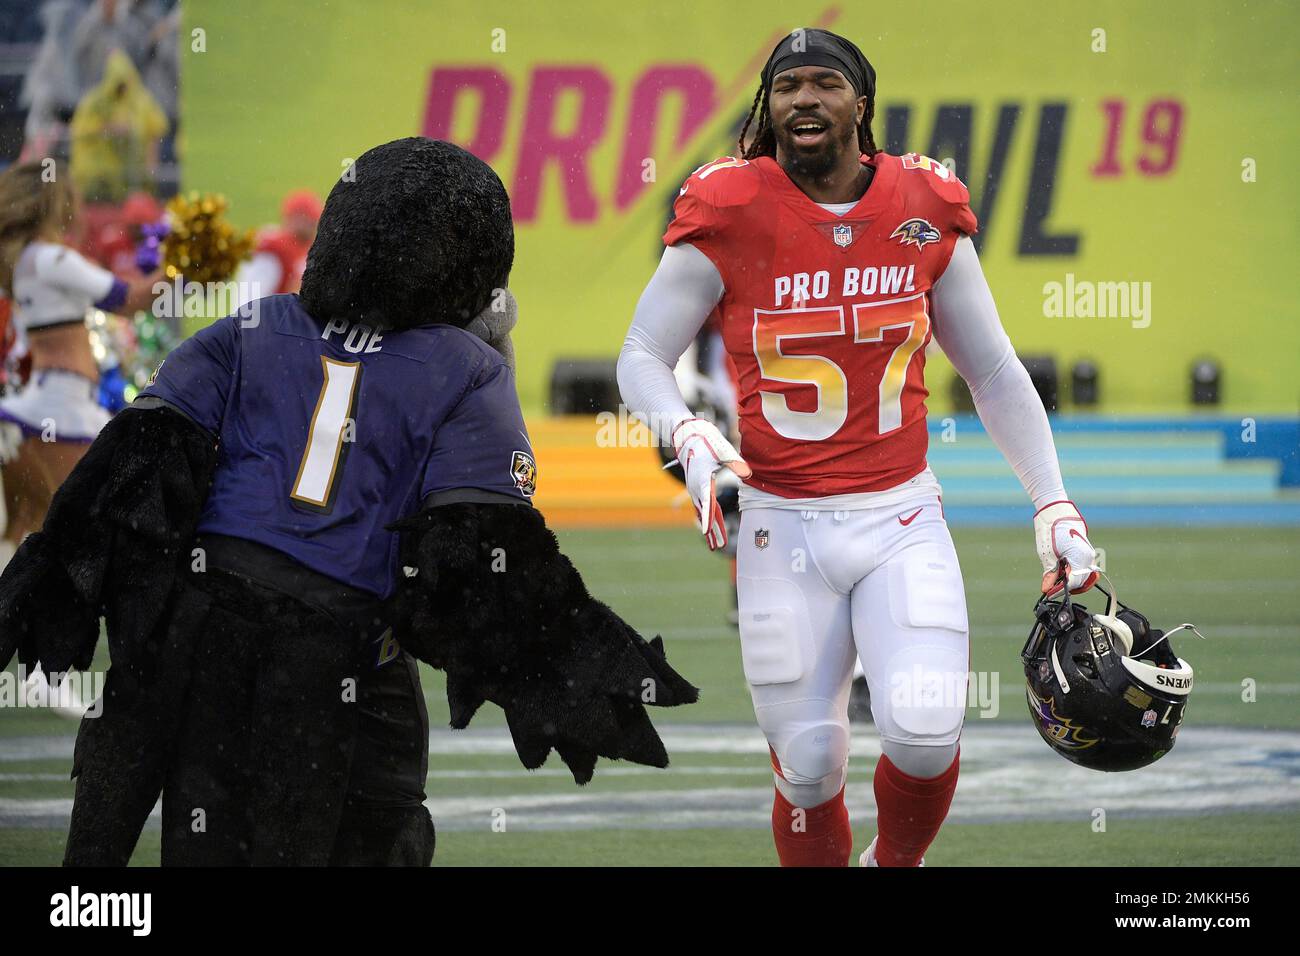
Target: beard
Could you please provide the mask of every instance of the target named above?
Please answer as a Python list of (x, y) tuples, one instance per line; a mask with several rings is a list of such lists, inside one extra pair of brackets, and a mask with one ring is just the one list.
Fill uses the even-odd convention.
[(792, 134), (785, 128), (774, 129), (775, 137), (784, 158), (782, 166), (788, 175), (815, 180), (825, 176), (834, 169), (844, 152), (855, 149), (856, 128), (850, 126), (840, 129), (832, 128), (824, 143), (817, 149), (812, 151), (799, 147), (795, 142)]

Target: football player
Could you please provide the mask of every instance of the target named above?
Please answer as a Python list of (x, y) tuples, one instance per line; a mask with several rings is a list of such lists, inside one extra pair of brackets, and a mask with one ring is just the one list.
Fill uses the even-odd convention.
[[(1095, 555), (1084, 520), (1064, 490), (1047, 415), (999, 320), (970, 237), (978, 228), (966, 188), (950, 170), (923, 155), (885, 155), (872, 140), (876, 74), (856, 45), (832, 32), (801, 28), (783, 39), (769, 57), (740, 139), (740, 154), (703, 165), (681, 187), (661, 262), (639, 301), (618, 365), (619, 386), (630, 409), (650, 420), (678, 454), (709, 545), (720, 548), (726, 535), (715, 499), (716, 474), (725, 467), (743, 479), (737, 565), (742, 659), (759, 725), (769, 741), (775, 778), (773, 834), (782, 865), (848, 865), (852, 840), (844, 798), (850, 737), (846, 712), (855, 656), (864, 667), (883, 752), (874, 774), (878, 833), (859, 861), (868, 866), (918, 866), (947, 814), (957, 781), (969, 662), (967, 613), (958, 561), (943, 514), (940, 485), (927, 465), (925, 350), (933, 337), (969, 385), (982, 422), (1034, 502), (1036, 543), (1048, 581), (1064, 568), (1071, 591), (1085, 591), (1095, 579)], [(714, 308), (721, 312), (723, 339), (737, 370), (741, 453), (683, 402), (671, 369)]]
[(300, 189), (288, 193), (281, 202), (281, 224), (263, 230), (259, 233), (252, 258), (241, 266), (236, 278), (239, 306), (261, 295), (293, 293), (300, 289), (309, 251), (315, 238), (323, 206), (318, 196), (310, 190)]

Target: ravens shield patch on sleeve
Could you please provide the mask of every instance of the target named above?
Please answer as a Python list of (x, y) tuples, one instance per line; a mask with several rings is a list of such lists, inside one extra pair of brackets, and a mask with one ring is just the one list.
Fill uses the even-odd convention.
[(526, 497), (531, 498), (536, 492), (537, 467), (534, 458), (530, 453), (518, 450), (513, 453), (511, 464), (511, 475), (518, 490)]

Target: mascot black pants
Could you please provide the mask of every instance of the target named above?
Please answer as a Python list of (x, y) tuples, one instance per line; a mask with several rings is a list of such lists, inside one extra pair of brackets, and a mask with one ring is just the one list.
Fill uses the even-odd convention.
[[(274, 551), (246, 541), (213, 537), (199, 541), (206, 554), (207, 570), (191, 575), (176, 591), (160, 640), (159, 669), (127, 706), (115, 707), (110, 670), (103, 715), (85, 722), (78, 743), (78, 788), (67, 862), (97, 862), (80, 852), (104, 824), (103, 768), (107, 751), (143, 778), (162, 782), (163, 865), (428, 865), (433, 854), (433, 825), (423, 804), (427, 759), (428, 722), (414, 660), (388, 638), (380, 602), (310, 571)], [(141, 799), (127, 816), (139, 816)]]

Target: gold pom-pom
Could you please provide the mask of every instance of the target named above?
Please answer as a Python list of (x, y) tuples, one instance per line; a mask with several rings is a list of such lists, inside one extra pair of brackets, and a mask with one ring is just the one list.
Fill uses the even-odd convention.
[(166, 207), (171, 230), (162, 244), (165, 273), (170, 280), (181, 274), (186, 282), (193, 281), (201, 283), (222, 282), (232, 277), (253, 246), (254, 234), (252, 230), (237, 230), (224, 218), (229, 204), (223, 195), (191, 192), (171, 198)]

